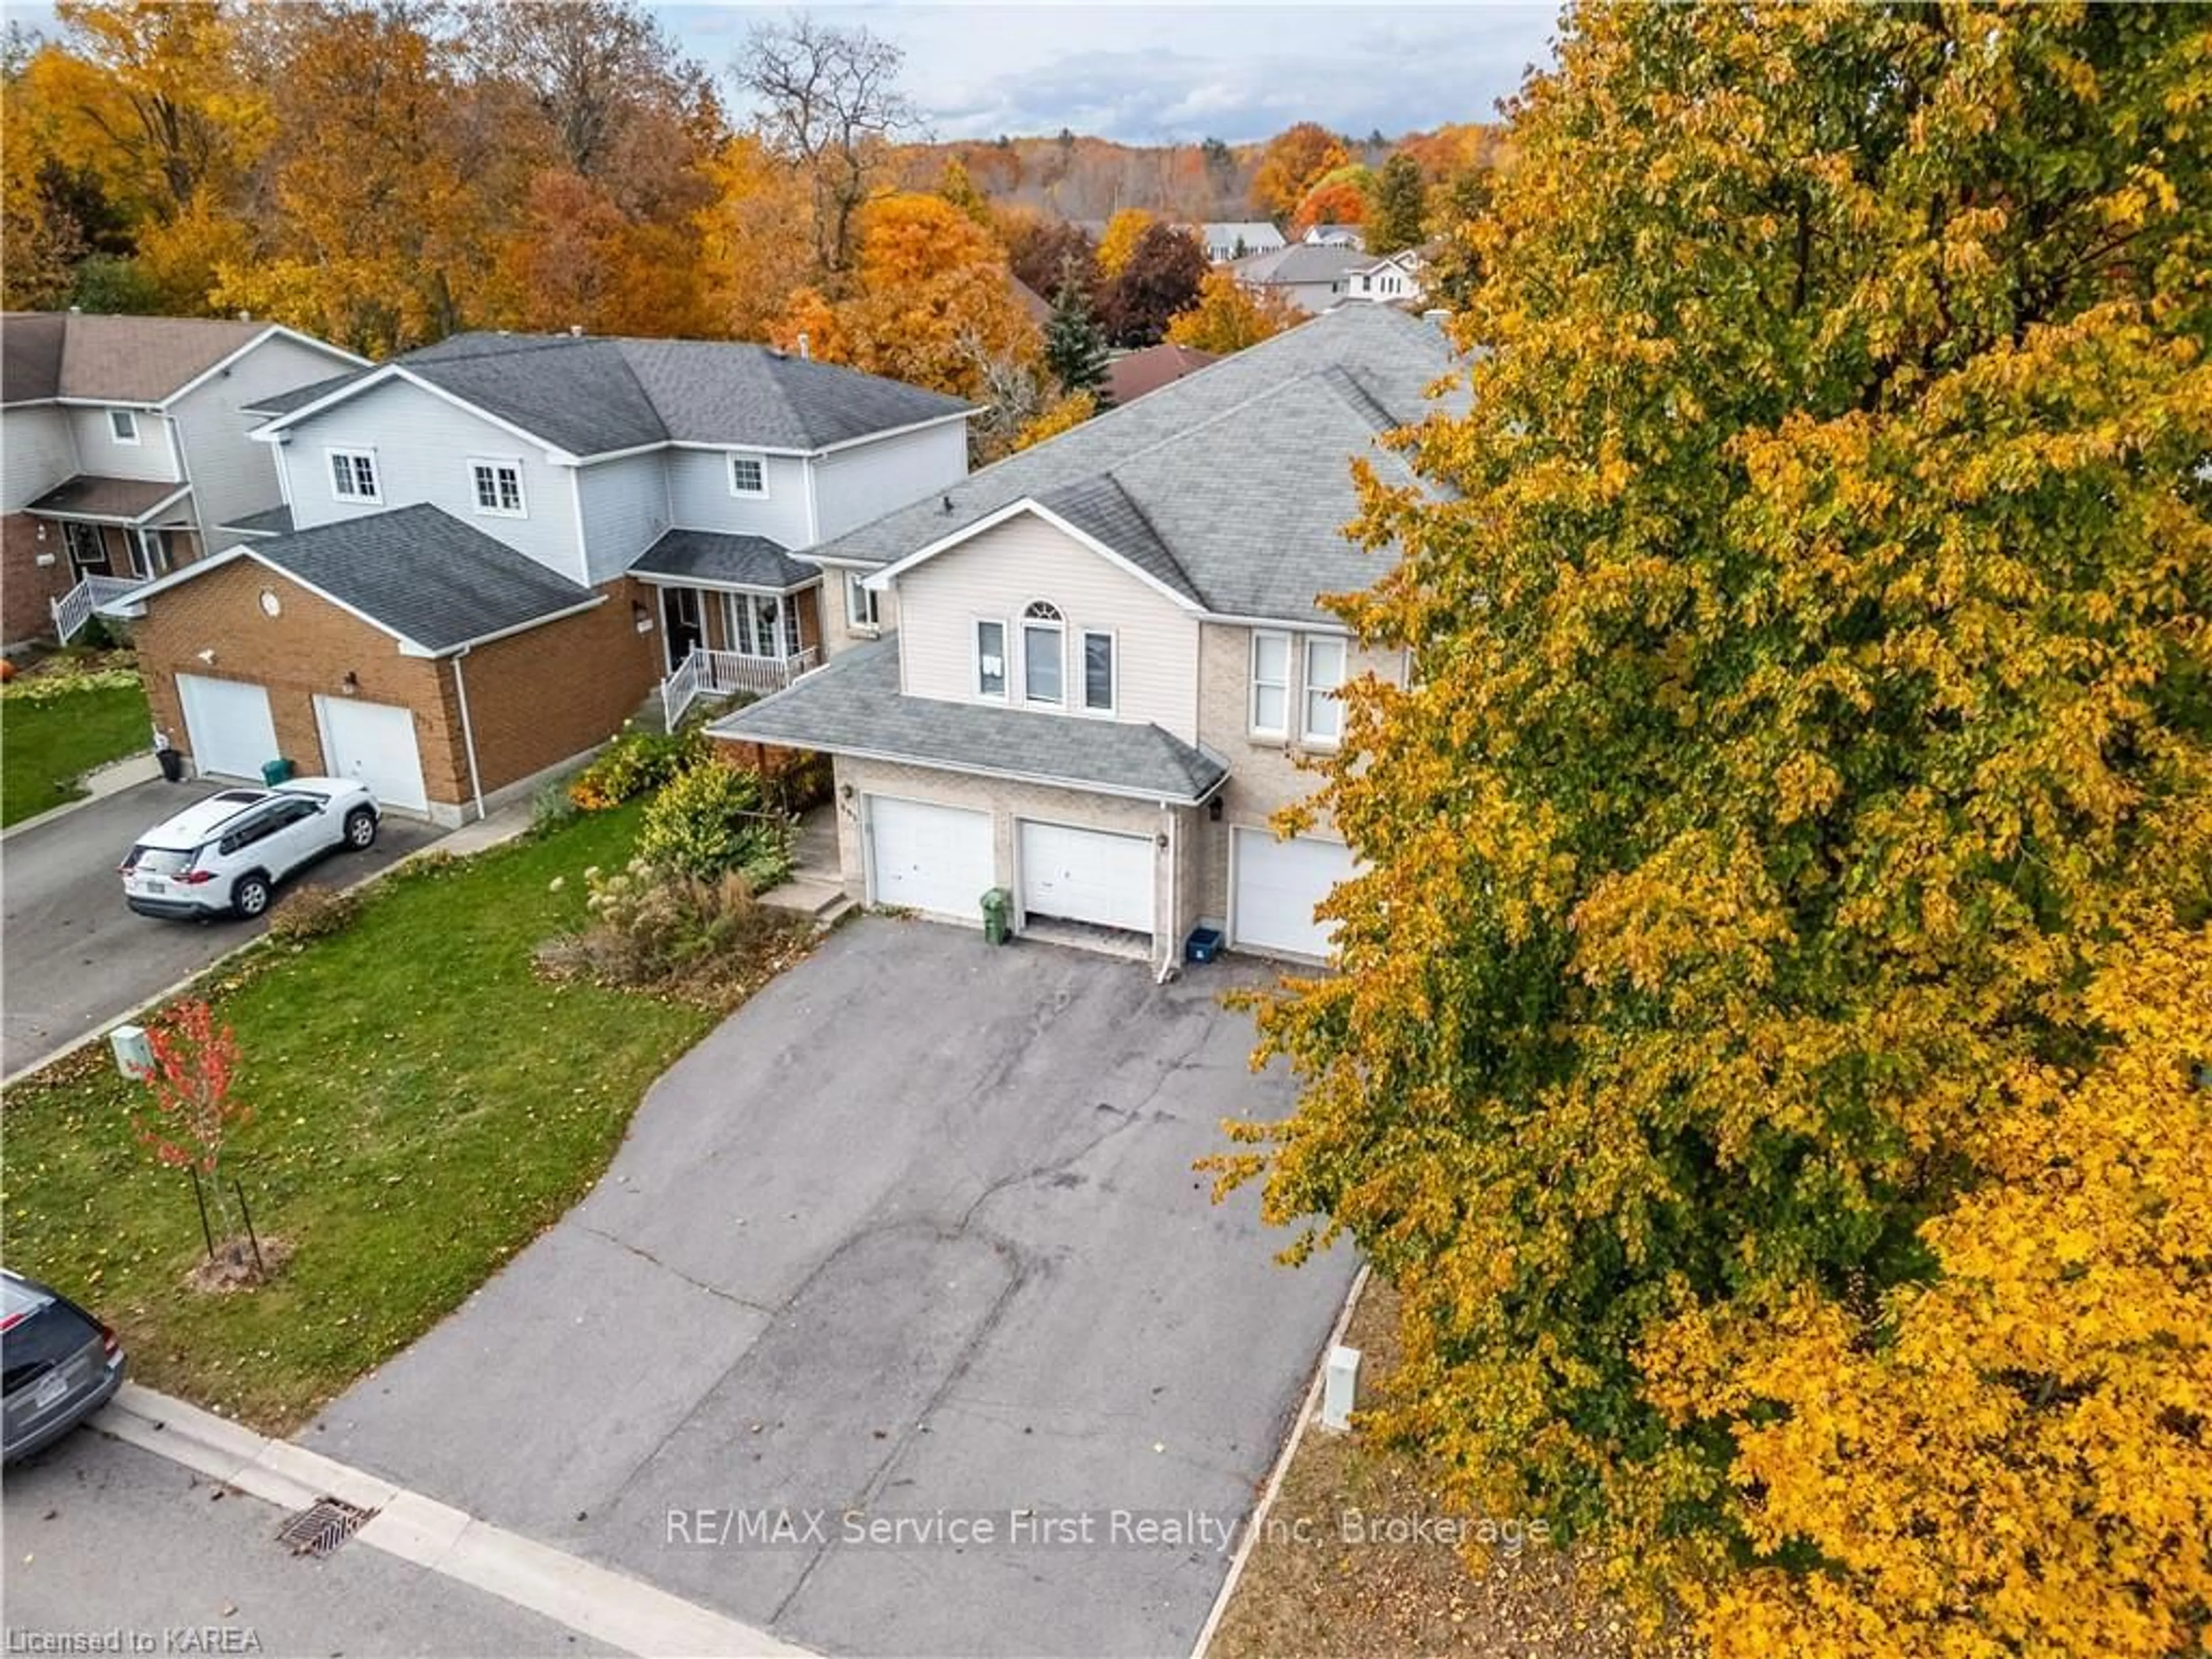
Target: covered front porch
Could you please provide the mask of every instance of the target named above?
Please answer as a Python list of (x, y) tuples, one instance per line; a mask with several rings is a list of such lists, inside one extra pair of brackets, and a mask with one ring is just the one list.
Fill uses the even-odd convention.
[(793, 560), (781, 546), (763, 538), (674, 530), (665, 536), (631, 568), (631, 575), (654, 591), (654, 617), (663, 647), (662, 712), (671, 730), (700, 699), (722, 701), (738, 695), (761, 696), (782, 690), (821, 662), (820, 571)]
[(68, 644), (96, 611), (197, 556), (197, 535), (189, 511), (190, 488), (174, 483), (79, 476), (29, 503), (24, 511), (40, 522), (40, 537), (58, 536), (68, 562), (71, 586), (50, 603), (57, 636)]

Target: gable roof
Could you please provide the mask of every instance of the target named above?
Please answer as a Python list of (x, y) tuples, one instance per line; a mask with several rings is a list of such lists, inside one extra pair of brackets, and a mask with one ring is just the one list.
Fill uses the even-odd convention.
[(330, 601), (425, 654), (440, 655), (602, 603), (605, 596), (560, 576), (514, 550), (430, 505), (416, 505), (339, 521), (240, 545), (137, 590), (118, 603), (132, 606), (242, 558), (252, 560), (295, 580)]
[(1382, 430), (1420, 421), (1436, 406), (1424, 395), (1453, 365), (1449, 343), (1433, 325), (1386, 307), (1359, 305), (1316, 319), (988, 467), (920, 501), (808, 550), (809, 560), (878, 568), (956, 541), (1017, 504), (1033, 501), (1215, 614), (1338, 624), (1315, 604), (1319, 594), (1363, 589), (1376, 574), (1373, 559), (1341, 534), (1358, 507), (1349, 460), (1361, 454), (1388, 480), (1411, 481), (1404, 459), (1375, 443)]
[(1262, 286), (1299, 285), (1334, 282), (1352, 271), (1369, 266), (1373, 261), (1358, 248), (1339, 243), (1315, 244), (1302, 242), (1234, 262), (1232, 268), (1241, 281)]
[(421, 382), (574, 457), (591, 457), (673, 443), (810, 453), (902, 428), (964, 416), (972, 407), (960, 399), (903, 383), (750, 343), (468, 332), (404, 355), (386, 364), (264, 400), (258, 406), (280, 427), (309, 409), (398, 377)]
[(781, 691), (722, 717), (708, 728), (716, 736), (889, 760), (933, 769), (1012, 778), (1060, 787), (1187, 805), (1204, 800), (1227, 776), (1221, 762), (1152, 724), (1069, 718), (1066, 715), (904, 696), (900, 693), (896, 638), (896, 635), (845, 651)]
[(822, 575), (819, 568), (795, 560), (781, 544), (763, 536), (676, 528), (665, 532), (629, 567), (631, 575), (786, 592), (817, 582)]
[(1222, 355), (1169, 342), (1122, 354), (1109, 360), (1106, 370), (1109, 404), (1127, 404), (1172, 381), (1220, 360)]
[(345, 359), (352, 354), (264, 321), (64, 313), (8, 313), (0, 325), (0, 402), (9, 405), (58, 399), (143, 404), (161, 404), (216, 367), (269, 335), (282, 334)]

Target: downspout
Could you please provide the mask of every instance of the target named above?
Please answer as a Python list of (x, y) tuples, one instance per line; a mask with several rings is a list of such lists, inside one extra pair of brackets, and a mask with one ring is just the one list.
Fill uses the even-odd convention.
[(1170, 929), (1167, 945), (1156, 971), (1156, 984), (1166, 984), (1176, 974), (1176, 942), (1180, 932), (1179, 858), (1180, 851), (1179, 821), (1174, 808), (1164, 800), (1162, 810), (1167, 819), (1167, 848), (1170, 867)]
[[(191, 493), (193, 522), (196, 527), (198, 544), (194, 560), (208, 557), (212, 545), (205, 519), (205, 507), (192, 478), (182, 420), (164, 409), (161, 417), (168, 428), (181, 481)], [(156, 577), (168, 573), (165, 570), (155, 574)], [(147, 562), (150, 570), (152, 562), (149, 557)]]
[(486, 816), (476, 749), (474, 742), (462, 659), (468, 654), (472, 647), (464, 645), (453, 656), (457, 697), (471, 788), (478, 822), (482, 822)]

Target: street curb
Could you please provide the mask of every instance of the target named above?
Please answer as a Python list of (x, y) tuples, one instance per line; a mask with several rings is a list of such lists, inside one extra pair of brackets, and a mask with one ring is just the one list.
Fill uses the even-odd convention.
[(512, 1603), (641, 1659), (811, 1659), (811, 1651), (633, 1578), (497, 1527), (292, 1443), (267, 1437), (174, 1397), (127, 1382), (89, 1426), (283, 1510), (300, 1510), (326, 1497), (377, 1511), (354, 1535), (356, 1540)]
[[(242, 941), (131, 1007), (104, 1018), (99, 1027), (44, 1054), (0, 1079), (0, 1094), (14, 1088), (83, 1048), (105, 1039), (116, 1025), (132, 1021), (171, 1001), (228, 962), (267, 942), (266, 933)], [(433, 854), (458, 858), (471, 857), (520, 837), (531, 826), (526, 813), (488, 832), (482, 826), (500, 817), (496, 812), (490, 818), (446, 832), (440, 839), (403, 856), (393, 863), (333, 890), (343, 893), (357, 892), (392, 876)], [(466, 844), (459, 853), (447, 845), (457, 837), (466, 837)]]
[(61, 804), (35, 816), (0, 830), (0, 845), (24, 832), (50, 823), (140, 783), (155, 781), (161, 776), (158, 761), (153, 755), (134, 756), (103, 765), (81, 775), (78, 780), (88, 791), (83, 797)]
[(1297, 1422), (1285, 1443), (1260, 1498), (1249, 1518), (1228, 1571), (1193, 1648), (1190, 1659), (1204, 1659), (1238, 1586), (1243, 1569), (1310, 1425), (1316, 1420), (1330, 1353), (1340, 1343), (1369, 1279), (1370, 1268), (1364, 1263), (1355, 1276), (1337, 1318), (1322, 1349)]

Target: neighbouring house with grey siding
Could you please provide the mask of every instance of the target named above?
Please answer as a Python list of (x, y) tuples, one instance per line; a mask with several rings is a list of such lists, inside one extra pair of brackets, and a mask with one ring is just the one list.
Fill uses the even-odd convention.
[[(254, 393), (256, 447), (272, 460), (282, 506), (240, 513), (215, 533), (216, 564), (239, 563), (314, 591), (316, 644), (278, 647), (305, 603), (270, 587), (265, 653), (250, 616), (204, 658), (150, 666), (183, 682), (156, 704), (177, 708), (186, 753), (224, 757), (234, 772), (276, 742), (299, 748), (308, 733), (327, 767), (368, 779), (382, 799), (444, 814), (483, 808), (478, 739), (491, 729), (510, 755), (554, 763), (604, 740), (655, 690), (671, 723), (699, 701), (782, 689), (870, 627), (848, 624), (842, 592), (825, 593), (824, 569), (799, 557), (834, 527), (848, 527), (966, 477), (968, 404), (951, 397), (755, 344), (477, 333), (461, 335), (382, 363)], [(388, 704), (374, 696), (357, 647), (303, 669), (301, 657), (345, 633), (331, 611), (380, 630), (391, 651), (453, 662), (450, 689), (402, 676)], [(112, 615), (182, 615), (243, 591), (245, 568), (219, 585), (172, 580), (111, 602)], [(536, 656), (513, 648), (514, 621), (485, 594), (526, 590), (536, 607), (524, 629), (555, 629)], [(404, 571), (404, 594), (389, 581), (324, 581), (351, 561), (381, 561)], [(438, 643), (410, 631), (426, 607), (439, 618)], [(526, 742), (501, 724), (528, 709)], [(561, 682), (589, 675), (592, 695), (572, 696)], [(516, 558), (540, 573), (537, 585), (518, 582)], [(489, 630), (474, 638), (465, 624), (474, 606)], [(452, 799), (465, 776), (471, 799)]]
[(709, 728), (727, 740), (825, 751), (834, 756), (842, 880), (855, 899), (975, 925), (986, 889), (1005, 889), (1017, 932), (1126, 951), (1167, 974), (1197, 928), (1217, 929), (1231, 948), (1305, 961), (1326, 957), (1330, 932), (1315, 908), (1353, 868), (1351, 852), (1324, 819), (1295, 837), (1278, 837), (1270, 820), (1312, 793), (1309, 762), (1334, 751), (1343, 733), (1340, 689), (1365, 674), (1402, 684), (1402, 657), (1360, 648), (1322, 599), (1374, 583), (1389, 556), (1356, 547), (1343, 532), (1358, 510), (1351, 463), (1362, 458), (1388, 483), (1413, 479), (1382, 434), (1426, 418), (1429, 389), (1454, 366), (1450, 346), (1435, 325), (1383, 306), (1348, 306), (1223, 360), (809, 550), (806, 557), (886, 602), (878, 638)]
[(282, 483), (270, 452), (247, 437), (260, 418), (246, 412), (258, 398), (362, 365), (358, 356), (276, 325), (246, 320), (11, 313), (0, 324), (5, 371), (0, 373), (0, 511), (4, 511), (6, 616), (0, 639), (13, 646), (47, 633), (74, 636), (101, 599), (199, 557), (221, 524), (282, 506)]

